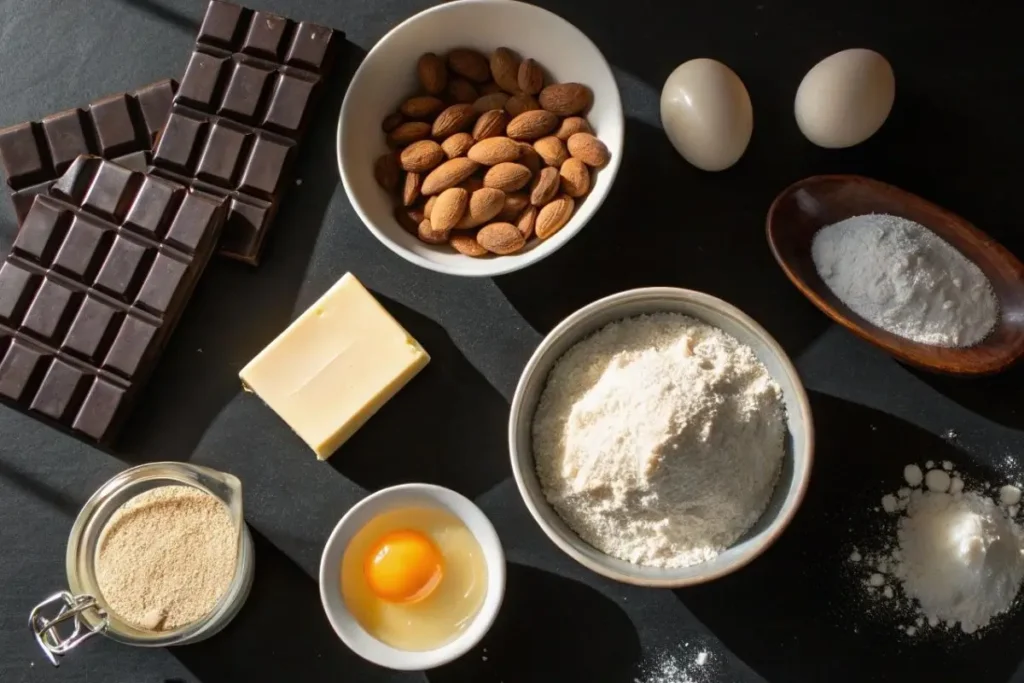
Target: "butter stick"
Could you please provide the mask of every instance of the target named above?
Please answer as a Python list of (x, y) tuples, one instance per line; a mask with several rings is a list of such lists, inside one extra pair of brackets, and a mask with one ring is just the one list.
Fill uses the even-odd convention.
[(256, 394), (294, 430), (314, 451), (320, 460), (325, 460), (351, 436), (430, 361), (429, 355), (351, 273), (347, 273), (328, 291), (242, 369), (239, 376), (244, 386)]

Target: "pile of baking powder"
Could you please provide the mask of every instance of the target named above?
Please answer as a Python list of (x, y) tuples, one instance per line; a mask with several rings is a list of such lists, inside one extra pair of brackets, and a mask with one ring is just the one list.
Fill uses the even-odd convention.
[(607, 554), (638, 564), (663, 567), (684, 567), (711, 559), (755, 524), (770, 500), (783, 462), (784, 410), (780, 388), (751, 349), (719, 329), (680, 314), (654, 314), (614, 322), (570, 349), (553, 367), (533, 421), (533, 449), (539, 477), (546, 496), (564, 521), (586, 541)]
[(965, 347), (977, 344), (986, 337), (998, 321), (998, 303), (987, 278), (976, 265), (931, 231), (914, 221), (883, 214), (868, 214), (853, 217), (825, 227), (814, 234), (812, 256), (819, 275), (836, 296), (858, 315), (889, 332), (918, 342), (945, 347)]

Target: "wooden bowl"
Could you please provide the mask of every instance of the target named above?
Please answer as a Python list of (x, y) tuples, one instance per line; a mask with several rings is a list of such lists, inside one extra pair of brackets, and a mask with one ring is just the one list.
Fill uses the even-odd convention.
[[(767, 217), (767, 237), (774, 256), (788, 277), (807, 298), (831, 318), (862, 338), (880, 347), (901, 361), (923, 369), (955, 375), (981, 375), (999, 373), (1024, 356), (1024, 265), (1006, 249), (965, 219), (927, 200), (893, 186), (869, 178), (853, 175), (825, 175), (806, 178), (785, 189), (773, 202)], [(839, 300), (817, 273), (811, 251), (813, 236), (820, 228), (854, 216), (869, 213), (884, 213), (906, 218), (927, 227), (977, 265), (990, 281), (999, 303), (1001, 318), (988, 337), (974, 347), (948, 348), (915, 342), (881, 329), (858, 315)]]

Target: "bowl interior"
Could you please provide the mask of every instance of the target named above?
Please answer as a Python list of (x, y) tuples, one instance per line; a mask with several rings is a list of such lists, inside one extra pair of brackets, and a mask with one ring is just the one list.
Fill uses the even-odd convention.
[[(326, 545), (322, 556), (319, 577), (321, 598), (327, 617), (338, 636), (358, 655), (381, 666), (403, 670), (420, 670), (435, 667), (458, 658), (474, 646), (490, 628), (500, 607), (505, 588), (505, 559), (498, 536), (487, 517), (467, 498), (451, 490), (428, 484), (406, 484), (382, 490), (368, 497), (349, 510), (335, 528)], [(480, 544), (488, 571), (488, 585), (483, 604), (471, 623), (456, 639), (437, 649), (420, 652), (413, 652), (396, 649), (378, 640), (363, 629), (346, 607), (341, 590), (340, 572), (343, 555), (354, 535), (373, 518), (387, 511), (410, 506), (443, 508), (463, 521)]]
[[(563, 321), (542, 344), (524, 371), (513, 405), (510, 432), (510, 442), (516, 479), (527, 505), (548, 536), (568, 554), (595, 571), (620, 581), (653, 586), (681, 586), (720, 577), (750, 562), (779, 536), (798, 508), (809, 481), (813, 449), (813, 427), (806, 395), (794, 368), (778, 344), (756, 323), (737, 309), (711, 296), (679, 289), (654, 288), (625, 292), (591, 304)], [(536, 473), (532, 452), (531, 424), (540, 395), (552, 366), (574, 344), (609, 323), (626, 317), (659, 312), (670, 312), (686, 314), (720, 328), (752, 348), (782, 389), (786, 411), (787, 430), (782, 471), (771, 501), (759, 520), (739, 541), (712, 560), (685, 568), (670, 569), (641, 566), (611, 557), (582, 541), (558, 515), (545, 499)]]
[[(338, 134), (340, 170), (348, 196), (365, 224), (385, 245), (408, 260), (434, 270), (461, 275), (490, 276), (519, 269), (544, 257), (568, 241), (598, 208), (610, 188), (621, 159), (624, 124), (620, 98), (610, 67), (596, 46), (569, 22), (542, 8), (509, 0), (464, 0), (440, 5), (412, 17), (385, 36), (369, 53), (350, 84), (342, 109)], [(539, 62), (556, 82), (582, 82), (594, 91), (594, 104), (587, 116), (596, 133), (612, 152), (610, 164), (595, 174), (593, 187), (567, 225), (547, 241), (534, 240), (523, 252), (508, 256), (478, 259), (462, 256), (449, 248), (426, 245), (400, 227), (394, 217), (394, 200), (374, 182), (373, 163), (387, 150), (380, 122), (419, 88), (414, 65), (423, 52), (443, 54), (455, 47), (472, 47), (487, 53), (503, 45)]]

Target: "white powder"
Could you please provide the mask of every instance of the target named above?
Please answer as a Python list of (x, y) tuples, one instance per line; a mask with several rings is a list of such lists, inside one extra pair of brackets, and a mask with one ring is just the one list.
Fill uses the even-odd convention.
[(784, 454), (784, 409), (780, 389), (751, 349), (721, 330), (680, 314), (658, 314), (615, 321), (570, 349), (551, 370), (533, 421), (533, 449), (544, 494), (567, 524), (586, 541), (603, 552), (634, 563), (663, 567), (682, 567), (710, 560), (755, 524), (772, 497)]
[(838, 298), (861, 317), (892, 333), (918, 342), (945, 347), (963, 347), (975, 345), (986, 337), (998, 321), (998, 304), (988, 279), (977, 266), (937, 235), (918, 223), (891, 215), (869, 214), (853, 217), (825, 227), (814, 234), (812, 256), (819, 275)]

